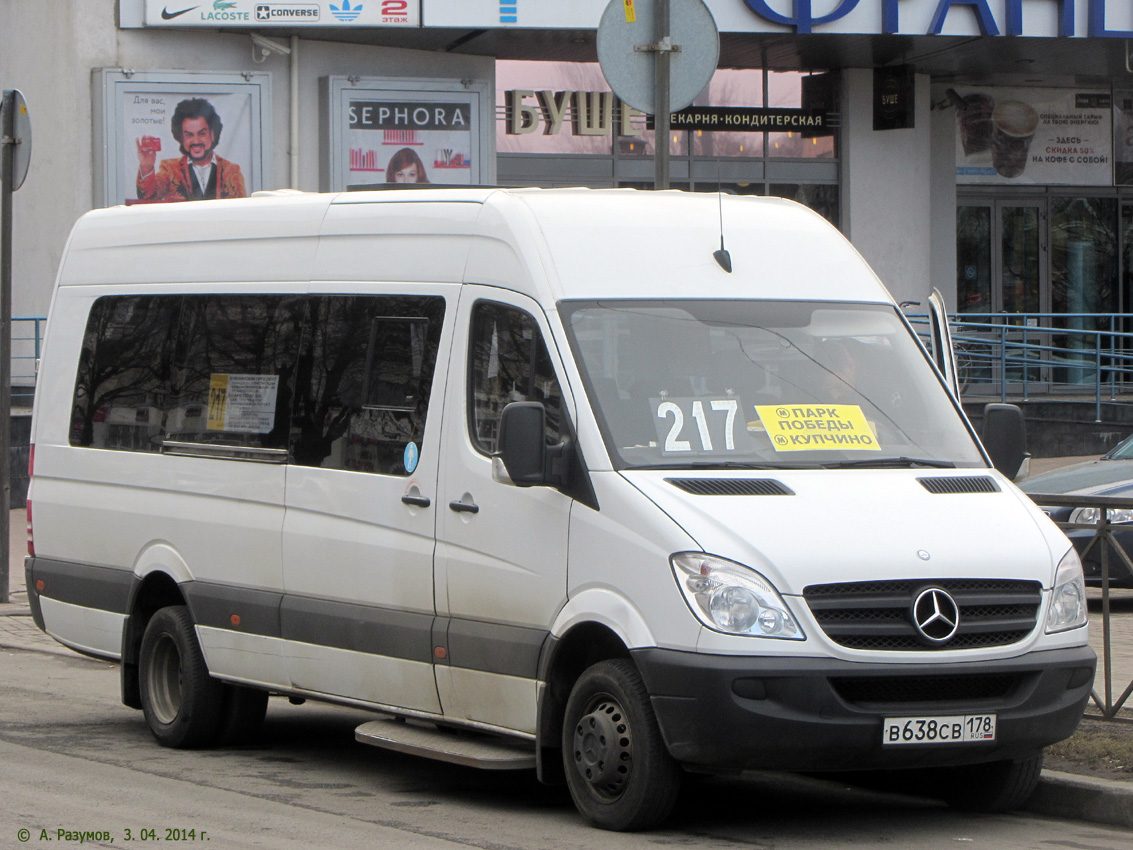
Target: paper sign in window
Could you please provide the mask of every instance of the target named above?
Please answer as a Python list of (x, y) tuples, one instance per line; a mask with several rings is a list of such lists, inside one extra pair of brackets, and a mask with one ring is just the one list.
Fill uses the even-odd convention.
[(756, 405), (755, 410), (777, 452), (795, 451), (879, 451), (880, 447), (873, 430), (858, 405), (832, 404), (828, 405)]
[(241, 433), (269, 433), (274, 427), (279, 377), (274, 375), (214, 374), (210, 378), (209, 402), (207, 425), (207, 430)]

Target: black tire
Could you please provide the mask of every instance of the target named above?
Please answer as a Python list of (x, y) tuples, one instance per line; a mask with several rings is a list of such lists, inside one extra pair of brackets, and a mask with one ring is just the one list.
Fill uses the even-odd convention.
[(1019, 807), (1032, 795), (1039, 781), (1044, 757), (1041, 752), (1034, 756), (1011, 760), (968, 766), (951, 770), (942, 778), (942, 796), (949, 805), (959, 810), (972, 812), (995, 813), (1010, 811)]
[(264, 721), (268, 703), (268, 692), (231, 684), (224, 684), (221, 717), (216, 742), (221, 745), (239, 745), (249, 743), (255, 739)]
[(631, 661), (619, 659), (600, 662), (587, 669), (574, 685), (564, 713), (563, 752), (567, 783), (577, 809), (590, 824), (603, 829), (628, 831), (652, 828), (663, 822), (673, 810), (680, 787), (681, 769), (667, 752), (643, 681)]
[(169, 606), (156, 612), (146, 627), (139, 654), (139, 682), (143, 712), (150, 731), (161, 745), (176, 748), (191, 748), (205, 746), (213, 742), (219, 728), (223, 698), (223, 685), (210, 676), (195, 634), (191, 617), (186, 606)]

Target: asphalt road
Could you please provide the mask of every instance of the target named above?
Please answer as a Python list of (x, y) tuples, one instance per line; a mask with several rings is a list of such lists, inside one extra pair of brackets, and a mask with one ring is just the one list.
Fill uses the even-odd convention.
[(531, 773), (485, 773), (377, 750), (353, 742), (353, 728), (371, 716), (360, 711), (273, 699), (261, 742), (228, 750), (178, 751), (157, 747), (138, 713), (119, 704), (117, 670), (113, 665), (75, 657), (0, 648), (0, 847), (133, 847), (161, 842), (224, 848), (484, 848), (488, 850), (602, 850), (677, 845), (681, 847), (832, 848), (889, 846), (906, 850), (947, 847), (1128, 849), (1131, 831), (1026, 814), (978, 817), (957, 813), (933, 801), (849, 788), (845, 784), (770, 773), (729, 780), (700, 779), (687, 786), (676, 817), (663, 831), (625, 836), (592, 830), (579, 820), (565, 792), (539, 786)]

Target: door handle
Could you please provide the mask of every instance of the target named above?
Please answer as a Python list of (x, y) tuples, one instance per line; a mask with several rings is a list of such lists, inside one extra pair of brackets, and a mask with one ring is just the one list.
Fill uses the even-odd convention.
[(405, 495), (401, 497), (401, 501), (406, 504), (422, 508), (428, 508), (431, 504), (429, 497)]
[(453, 501), (449, 503), (450, 509), (458, 513), (462, 512), (475, 514), (479, 511), (479, 507), (473, 502)]

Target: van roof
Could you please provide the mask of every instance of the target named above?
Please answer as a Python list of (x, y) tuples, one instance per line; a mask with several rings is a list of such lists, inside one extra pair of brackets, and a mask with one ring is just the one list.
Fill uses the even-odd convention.
[[(248, 199), (117, 207), (89, 212), (76, 223), (60, 272), (59, 285), (375, 281), (479, 282), (525, 292), (546, 304), (565, 298), (784, 298), (809, 300), (892, 301), (888, 292), (849, 242), (820, 216), (801, 205), (777, 198), (627, 189), (537, 189), (433, 188), (322, 194), (288, 191), (258, 192)], [(734, 272), (726, 273), (712, 256), (721, 245), (721, 227)]]

